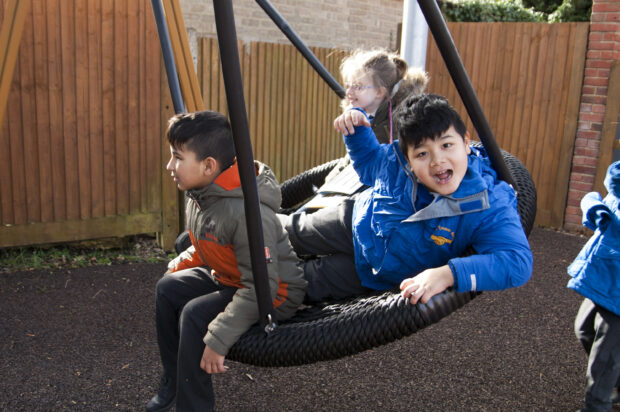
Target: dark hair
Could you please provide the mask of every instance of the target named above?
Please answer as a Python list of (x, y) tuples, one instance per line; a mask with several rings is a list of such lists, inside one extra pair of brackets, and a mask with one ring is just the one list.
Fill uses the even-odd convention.
[(457, 133), (464, 138), (466, 133), (466, 128), (460, 116), (449, 103), (445, 97), (434, 94), (423, 94), (421, 95), (411, 96), (404, 100), (399, 106), (395, 114), (395, 122), (398, 133), (400, 150), (406, 155), (408, 147), (414, 147), (422, 143), (425, 139), (429, 138), (435, 140), (452, 125)]
[(212, 111), (201, 111), (198, 112), (178, 114), (172, 117), (169, 121), (166, 137), (173, 148), (178, 149), (185, 145), (186, 149), (194, 152), (199, 160), (203, 160), (208, 157), (212, 157), (220, 164), (221, 170), (224, 170), (233, 164), (235, 156), (234, 144), (232, 138), (231, 128), (226, 116), (220, 113)]

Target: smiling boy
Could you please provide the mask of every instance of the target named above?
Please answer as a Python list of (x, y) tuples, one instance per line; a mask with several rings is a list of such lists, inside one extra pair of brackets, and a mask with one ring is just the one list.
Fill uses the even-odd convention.
[[(309, 300), (340, 298), (370, 290), (385, 290), (400, 286), (403, 296), (415, 303), (420, 299), (424, 304), (433, 296), (449, 287), (462, 291), (498, 290), (522, 285), (530, 278), (532, 270), (532, 255), (516, 209), (517, 200), (514, 190), (506, 183), (499, 180), (488, 159), (481, 150), (470, 147), (470, 139), (462, 120), (444, 97), (427, 94), (408, 98), (402, 103), (394, 116), (400, 140), (390, 144), (378, 144), (365, 113), (358, 109), (347, 110), (334, 121), (335, 128), (343, 133), (345, 145), (361, 182), (370, 187), (352, 201), (346, 202), (331, 210), (324, 209), (312, 214), (292, 215), (285, 224), (296, 252), (301, 255), (312, 254), (320, 257), (305, 262), (305, 276), (309, 283), (307, 293)], [(320, 250), (315, 246), (320, 240), (330, 244)], [(463, 257), (469, 249), (475, 250), (473, 255)], [(351, 247), (341, 239), (350, 239)]]

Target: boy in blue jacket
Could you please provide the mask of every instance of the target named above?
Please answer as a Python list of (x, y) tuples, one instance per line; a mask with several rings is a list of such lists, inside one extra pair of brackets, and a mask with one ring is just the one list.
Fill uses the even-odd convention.
[[(310, 214), (303, 213), (290, 216), (285, 223), (297, 254), (319, 256), (304, 263), (305, 276), (308, 281), (307, 300), (316, 301), (332, 298), (342, 298), (374, 290), (385, 290), (400, 286), (403, 296), (413, 302), (426, 302), (450, 286), (459, 291), (499, 290), (522, 285), (530, 278), (532, 270), (532, 254), (517, 212), (515, 191), (507, 184), (499, 180), (482, 151), (469, 146), (469, 136), (459, 115), (442, 96), (427, 94), (411, 97), (404, 101), (394, 116), (400, 140), (390, 144), (378, 144), (366, 115), (360, 108), (347, 111), (334, 120), (334, 127), (343, 133), (348, 153), (361, 182), (370, 187), (354, 199)], [(473, 255), (463, 257), (470, 247), (475, 251)]]
[(575, 319), (575, 332), (589, 357), (586, 376), (585, 406), (581, 411), (609, 411), (613, 403), (620, 403), (620, 396), (618, 390), (620, 386), (620, 160), (610, 165), (604, 182), (609, 194), (602, 200), (599, 193), (593, 192), (586, 194), (581, 202), (584, 225), (595, 232), (582, 249), (575, 260), (568, 268), (568, 272), (571, 277), (567, 286), (585, 297)]

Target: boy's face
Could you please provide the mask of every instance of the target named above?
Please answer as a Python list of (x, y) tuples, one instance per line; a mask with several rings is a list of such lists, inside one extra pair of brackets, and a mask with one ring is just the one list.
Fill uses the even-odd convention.
[(216, 164), (214, 158), (208, 157), (201, 161), (197, 159), (195, 152), (186, 149), (186, 144), (179, 148), (170, 147), (171, 158), (165, 168), (170, 171), (173, 179), (177, 185), (178, 189), (183, 190), (198, 189), (208, 186), (217, 177)]
[(345, 79), (345, 85), (346, 97), (351, 107), (363, 108), (367, 113), (371, 114), (375, 112), (385, 97), (386, 93), (385, 88), (381, 87), (376, 87), (373, 82), (372, 78), (369, 73), (361, 72), (349, 78)]
[(408, 146), (407, 157), (411, 171), (417, 176), (421, 183), (425, 185), (430, 191), (445, 195), (449, 195), (456, 191), (465, 175), (468, 167), (468, 154), (472, 152), (469, 146), (470, 141), (468, 132), (464, 137), (457, 133), (452, 125), (435, 140), (428, 138), (416, 147)]

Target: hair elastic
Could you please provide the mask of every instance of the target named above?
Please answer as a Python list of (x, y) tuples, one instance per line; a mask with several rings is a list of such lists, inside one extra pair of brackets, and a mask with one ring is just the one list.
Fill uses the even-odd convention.
[(400, 79), (394, 86), (390, 94), (390, 98), (393, 98), (399, 89), (400, 86), (403, 81), (403, 79)]

